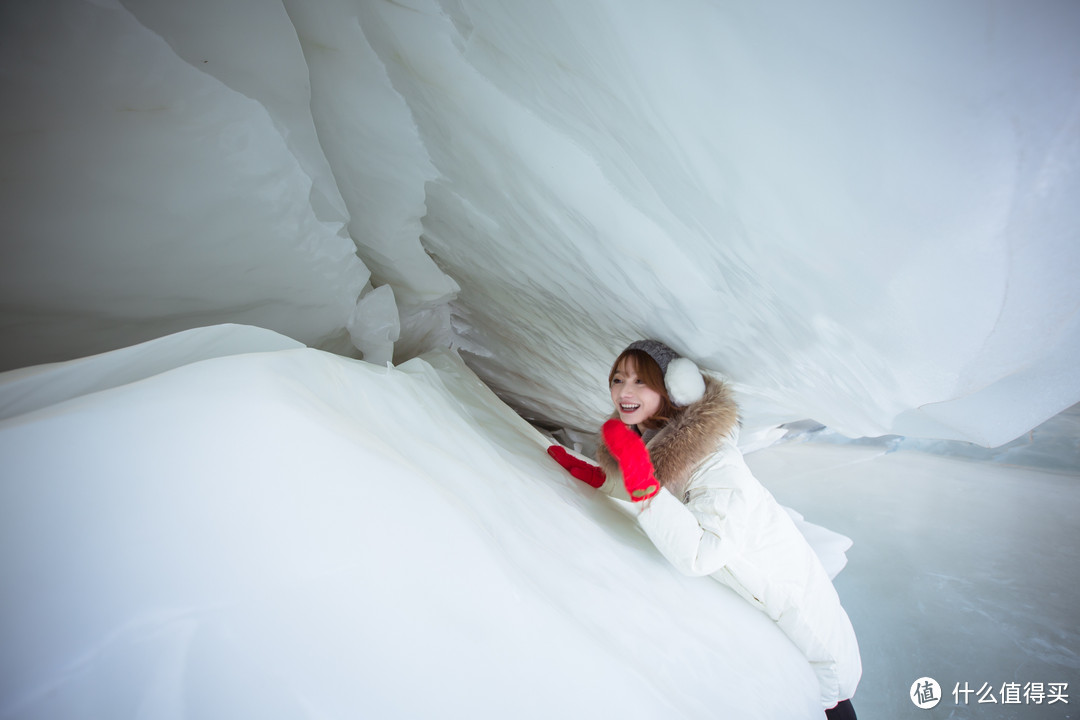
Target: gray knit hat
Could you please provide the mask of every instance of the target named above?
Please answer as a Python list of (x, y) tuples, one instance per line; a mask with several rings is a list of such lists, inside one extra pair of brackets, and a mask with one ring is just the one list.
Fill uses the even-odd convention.
[(661, 342), (654, 340), (641, 340), (630, 344), (625, 350), (640, 350), (649, 355), (659, 366), (664, 376), (665, 386), (670, 398), (675, 405), (682, 406), (693, 404), (704, 396), (705, 388), (704, 379), (699, 369), (691, 360), (679, 356), (673, 349)]

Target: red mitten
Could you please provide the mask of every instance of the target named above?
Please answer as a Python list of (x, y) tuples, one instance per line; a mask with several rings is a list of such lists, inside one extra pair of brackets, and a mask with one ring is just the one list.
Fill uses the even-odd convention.
[(574, 477), (594, 488), (599, 488), (604, 484), (606, 477), (604, 471), (600, 468), (577, 458), (568, 453), (561, 445), (552, 445), (547, 450), (548, 454), (553, 458)]
[(660, 486), (654, 475), (654, 470), (646, 446), (640, 437), (617, 419), (610, 419), (602, 427), (602, 434), (606, 445), (620, 465), (626, 490), (635, 503), (652, 497), (659, 492)]

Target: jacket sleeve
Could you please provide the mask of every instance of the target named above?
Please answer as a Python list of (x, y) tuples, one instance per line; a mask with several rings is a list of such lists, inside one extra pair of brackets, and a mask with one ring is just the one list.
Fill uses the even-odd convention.
[(599, 490), (616, 499), (632, 502), (632, 499), (627, 491), (626, 491), (621, 472), (606, 471), (606, 478), (604, 483)]
[(710, 517), (704, 527), (698, 516), (665, 488), (652, 499), (643, 503), (638, 518), (640, 524), (654, 544), (671, 564), (684, 574), (694, 576), (710, 575), (718, 571), (728, 563), (731, 553), (731, 539), (723, 537), (723, 523), (734, 491), (714, 489), (709, 492), (706, 511)]

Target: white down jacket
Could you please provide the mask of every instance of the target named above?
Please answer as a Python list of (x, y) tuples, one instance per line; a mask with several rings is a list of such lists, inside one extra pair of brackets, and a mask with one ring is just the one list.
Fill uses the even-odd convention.
[[(639, 523), (662, 554), (680, 571), (691, 576), (710, 575), (728, 586), (775, 621), (808, 660), (819, 682), (821, 703), (825, 709), (853, 696), (861, 675), (861, 661), (855, 633), (821, 561), (785, 511), (749, 470), (736, 444), (738, 431), (735, 405), (723, 383), (708, 377), (706, 397), (688, 408), (646, 443), (663, 488), (653, 499), (637, 504)], [(597, 456), (608, 477), (602, 490), (618, 497), (626, 497), (619, 468), (601, 442)]]

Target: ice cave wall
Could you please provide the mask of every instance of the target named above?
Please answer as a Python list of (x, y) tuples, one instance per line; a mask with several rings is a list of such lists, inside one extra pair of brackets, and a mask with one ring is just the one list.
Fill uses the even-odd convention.
[(1080, 5), (1067, 0), (1009, 3), (795, 3), (584, 1), (327, 0), (307, 1), (13, 0), (0, 6), (1, 147), (0, 365), (5, 369), (102, 351), (186, 328), (228, 321), (261, 325), (313, 345), (378, 361), (404, 360), (432, 347), (454, 345), (488, 383), (529, 418), (589, 428), (604, 414), (603, 378), (611, 357), (630, 338), (656, 336), (737, 383), (750, 428), (810, 417), (855, 437), (886, 432), (1002, 444), (1080, 399), (1080, 248), (1076, 198), (1080, 189)]

